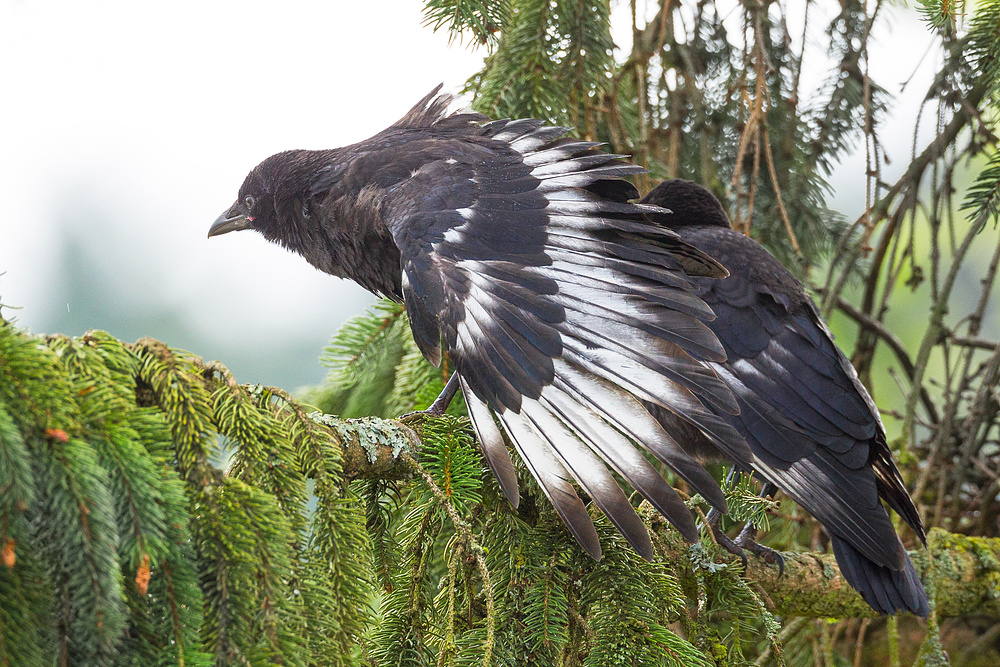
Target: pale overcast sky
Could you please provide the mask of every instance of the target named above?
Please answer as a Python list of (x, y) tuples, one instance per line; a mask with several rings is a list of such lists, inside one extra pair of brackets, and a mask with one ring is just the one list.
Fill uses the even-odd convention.
[[(299, 258), (249, 232), (206, 240), (208, 226), (233, 200), (246, 173), (267, 155), (290, 148), (327, 148), (356, 142), (387, 126), (438, 83), (455, 92), (481, 65), (485, 50), (473, 51), (421, 26), (421, 1), (356, 2), (287, 0), (282, 2), (180, 0), (159, 4), (121, 0), (0, 0), (0, 200), (0, 304), (22, 308), (3, 312), (35, 332), (80, 334), (90, 327), (106, 329), (128, 340), (144, 334), (179, 337), (166, 342), (231, 364), (241, 381), (302, 384), (323, 378), (315, 357), (337, 325), (371, 299), (356, 285), (320, 274)], [(908, 12), (894, 19), (880, 58), (873, 57), (873, 73), (887, 86), (907, 79), (930, 42), (928, 31)], [(863, 158), (855, 158), (833, 179), (848, 215), (864, 206), (853, 193), (863, 192)], [(895, 165), (906, 164), (913, 119), (898, 124), (898, 137), (887, 141)], [(616, 39), (628, 47), (628, 3), (616, 3)], [(88, 280), (65, 285), (66, 270), (75, 262), (86, 264)], [(90, 300), (79, 297), (94, 290), (106, 293), (110, 304), (89, 314)], [(303, 358), (293, 370), (276, 361), (283, 346)], [(247, 361), (274, 356), (262, 371)], [(163, 322), (176, 311), (186, 314), (184, 323)], [(900, 113), (915, 113), (916, 102), (902, 105)]]

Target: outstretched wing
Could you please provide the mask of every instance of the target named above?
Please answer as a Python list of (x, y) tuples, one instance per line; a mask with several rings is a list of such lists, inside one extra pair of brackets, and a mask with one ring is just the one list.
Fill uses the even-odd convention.
[(750, 452), (740, 435), (717, 414), (737, 411), (731, 391), (704, 362), (724, 359), (722, 347), (703, 322), (713, 314), (690, 290), (689, 275), (724, 276), (721, 266), (644, 216), (644, 207), (626, 203), (638, 193), (622, 177), (642, 170), (596, 149), (593, 143), (564, 138), (565, 128), (544, 127), (538, 120), (496, 121), (459, 132), (446, 117), (447, 131), (421, 133), (393, 150), (422, 152), (429, 157), (386, 192), (381, 211), (401, 254), (404, 298), (415, 339), (427, 358), (437, 362), (442, 341), (459, 374), (475, 428), (507, 497), (516, 504), (518, 493), (504, 439), (510, 440), (579, 543), (596, 559), (601, 552), (594, 527), (571, 482), (578, 483), (645, 558), (652, 555), (649, 537), (611, 472), (619, 473), (691, 540), (698, 534), (688, 509), (633, 443), (646, 449), (721, 510), (726, 502), (715, 480), (683, 450), (642, 405), (642, 401), (661, 406), (695, 428), (734, 460), (749, 461)]

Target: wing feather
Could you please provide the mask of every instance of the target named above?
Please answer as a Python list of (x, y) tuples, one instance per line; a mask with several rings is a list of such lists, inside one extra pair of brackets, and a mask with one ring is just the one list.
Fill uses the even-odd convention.
[(647, 560), (652, 560), (652, 547), (646, 528), (633, 509), (624, 493), (602, 460), (568, 428), (564, 421), (538, 401), (526, 401), (521, 413), (534, 425), (536, 434), (543, 439), (573, 477), (641, 556)]
[(689, 510), (674, 490), (633, 445), (625, 435), (613, 427), (591, 408), (577, 400), (571, 392), (554, 387), (545, 389), (542, 399), (551, 410), (560, 415), (573, 430), (576, 436), (583, 441), (637, 490), (690, 541), (696, 541), (698, 535), (696, 526)]
[(485, 457), (501, 488), (504, 495), (514, 508), (519, 506), (519, 487), (515, 470), (507, 448), (506, 442), (488, 407), (469, 390), (467, 381), (460, 377), (460, 382), (469, 412), (470, 419), (482, 445)]
[(548, 438), (536, 430), (531, 422), (522, 414), (506, 411), (502, 416), (502, 422), (516, 450), (548, 499), (576, 540), (593, 559), (600, 560), (602, 552), (594, 524), (572, 483), (572, 479), (559, 459), (553, 452)]

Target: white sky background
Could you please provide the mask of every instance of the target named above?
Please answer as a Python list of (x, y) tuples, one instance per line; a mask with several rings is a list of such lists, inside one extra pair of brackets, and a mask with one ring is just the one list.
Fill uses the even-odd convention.
[[(481, 66), (485, 50), (473, 51), (421, 26), (421, 1), (354, 2), (289, 0), (277, 2), (179, 0), (168, 3), (103, 0), (0, 0), (0, 274), (0, 304), (22, 308), (3, 312), (34, 332), (54, 333), (53, 323), (74, 306), (60, 280), (62, 238), (69, 236), (98, 256), (95, 280), (116, 300), (117, 317), (85, 324), (121, 336), (134, 329), (157, 337), (162, 323), (141, 318), (166, 308), (187, 314), (190, 338), (164, 341), (230, 363), (240, 380), (295, 385), (317, 382), (324, 374), (314, 359), (343, 319), (360, 311), (371, 298), (356, 285), (318, 273), (301, 259), (249, 232), (206, 240), (207, 227), (234, 199), (246, 172), (269, 154), (292, 148), (328, 148), (356, 142), (389, 125), (440, 81), (454, 92)], [(892, 8), (891, 31), (883, 31), (872, 58), (872, 76), (892, 90), (912, 74), (932, 38), (913, 13)], [(895, 173), (909, 160), (914, 115), (934, 62), (928, 62), (924, 76), (894, 108), (900, 119), (883, 130)], [(864, 207), (864, 153), (849, 160), (833, 179), (844, 213), (856, 216)], [(231, 360), (235, 355), (271, 357), (293, 341), (308, 355), (295, 373), (264, 372)], [(619, 2), (615, 11), (615, 37), (625, 50), (631, 37), (627, 3)]]

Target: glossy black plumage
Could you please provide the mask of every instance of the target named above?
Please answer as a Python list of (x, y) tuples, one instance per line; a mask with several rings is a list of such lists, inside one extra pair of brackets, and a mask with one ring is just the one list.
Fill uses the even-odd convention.
[(749, 461), (751, 451), (736, 430), (719, 415), (737, 410), (733, 393), (705, 362), (724, 360), (723, 347), (704, 323), (713, 313), (690, 290), (692, 276), (722, 278), (726, 270), (654, 220), (666, 212), (628, 202), (639, 194), (623, 177), (642, 170), (537, 120), (491, 121), (474, 114), (445, 114), (450, 98), (433, 92), (390, 128), (356, 145), (325, 151), (291, 151), (268, 158), (248, 175), (236, 203), (214, 223), (209, 236), (249, 228), (296, 252), (323, 271), (352, 279), (372, 291), (405, 302), (415, 342), (430, 361), (440, 363), (442, 346), (452, 359), (486, 458), (508, 499), (516, 506), (519, 489), (505, 442), (510, 441), (579, 543), (596, 559), (602, 554), (594, 526), (572, 483), (577, 482), (645, 558), (653, 556), (649, 537), (611, 471), (628, 480), (691, 541), (698, 536), (694, 520), (677, 495), (633, 444), (634, 440), (675, 471), (715, 507), (725, 511), (725, 500), (716, 482), (644, 406), (664, 410), (734, 461)]
[[(722, 280), (693, 277), (697, 293), (718, 316), (708, 324), (725, 348), (727, 361), (710, 363), (731, 386), (740, 405), (740, 414), (723, 414), (723, 418), (742, 434), (754, 453), (750, 469), (788, 494), (826, 528), (843, 575), (875, 610), (888, 614), (904, 609), (925, 617), (928, 611), (926, 594), (880, 500), (900, 514), (921, 539), (925, 539), (919, 516), (892, 461), (878, 411), (852, 366), (836, 345), (803, 286), (758, 243), (731, 229), (728, 218), (715, 196), (690, 181), (672, 180), (659, 184), (641, 202), (671, 209), (672, 215), (659, 218), (687, 242), (720, 261), (731, 274)], [(687, 442), (704, 453), (713, 449), (693, 432)]]

